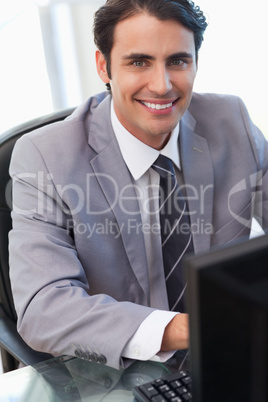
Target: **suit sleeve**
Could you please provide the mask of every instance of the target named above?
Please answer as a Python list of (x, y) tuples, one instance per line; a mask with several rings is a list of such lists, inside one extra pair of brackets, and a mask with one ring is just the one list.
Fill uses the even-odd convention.
[(254, 216), (264, 230), (268, 230), (268, 144), (267, 140), (260, 131), (253, 123), (243, 102), (238, 98), (243, 119), (246, 131), (248, 135), (249, 140), (251, 144), (252, 150), (256, 163), (256, 170), (255, 174), (251, 176), (252, 193), (254, 197)]
[(13, 181), (13, 228), (10, 234), (10, 273), (12, 288), (18, 319), (18, 331), (24, 339), (33, 349), (57, 355), (76, 355), (91, 360), (97, 360), (117, 369), (123, 365), (121, 354), (124, 347), (146, 317), (154, 310), (128, 301), (117, 302), (114, 298), (104, 294), (90, 295), (90, 285), (78, 255), (71, 232), (68, 228), (68, 210), (55, 186), (40, 152), (28, 137), (24, 136), (16, 145), (13, 153), (10, 170)]

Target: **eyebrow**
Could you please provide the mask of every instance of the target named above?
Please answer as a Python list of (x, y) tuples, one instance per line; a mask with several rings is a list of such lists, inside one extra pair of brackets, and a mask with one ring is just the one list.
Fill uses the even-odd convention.
[[(142, 59), (151, 60), (155, 60), (155, 57), (147, 54), (141, 53), (131, 53), (131, 54), (123, 56), (123, 59), (126, 60)], [(192, 53), (184, 52), (179, 52), (171, 55), (167, 58), (168, 60), (172, 59), (181, 58), (185, 58), (192, 59), (193, 57)]]

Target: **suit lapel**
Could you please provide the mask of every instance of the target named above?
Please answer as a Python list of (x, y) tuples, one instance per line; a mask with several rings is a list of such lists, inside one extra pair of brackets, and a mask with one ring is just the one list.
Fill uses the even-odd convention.
[(186, 185), (186, 190), (190, 213), (190, 217), (193, 234), (193, 240), (195, 252), (205, 251), (209, 249), (213, 227), (212, 226), (213, 198), (214, 178), (211, 157), (206, 139), (194, 133), (195, 121), (187, 111), (181, 122), (180, 141), (180, 148), (183, 174)]
[[(131, 184), (132, 180), (131, 176), (122, 157), (119, 147), (112, 128), (109, 116), (110, 104), (110, 97), (108, 97), (98, 108), (95, 112), (90, 127), (90, 136), (89, 141), (90, 145), (97, 153), (95, 157), (90, 161), (92, 168), (95, 173), (100, 186), (116, 218), (121, 235), (125, 250), (132, 268), (144, 292), (144, 303), (148, 305), (149, 285), (147, 262), (145, 247), (144, 237), (136, 233), (135, 224), (139, 229), (142, 223), (137, 199), (135, 189)], [(124, 199), (120, 203), (120, 195), (123, 195)]]

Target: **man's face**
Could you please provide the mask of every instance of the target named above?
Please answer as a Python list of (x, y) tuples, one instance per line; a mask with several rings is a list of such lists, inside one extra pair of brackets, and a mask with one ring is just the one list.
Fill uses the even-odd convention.
[(106, 69), (106, 63), (102, 54), (97, 54), (97, 64), (99, 73), (104, 82), (110, 82), (116, 115), (123, 126), (133, 135), (146, 144), (157, 149), (162, 149), (168, 140), (170, 133), (175, 127), (187, 109), (191, 99), (193, 86), (197, 68), (195, 49), (194, 36), (192, 32), (174, 20), (161, 21), (146, 14), (140, 14), (118, 23), (115, 30), (114, 45), (111, 52), (111, 80), (109, 80)]

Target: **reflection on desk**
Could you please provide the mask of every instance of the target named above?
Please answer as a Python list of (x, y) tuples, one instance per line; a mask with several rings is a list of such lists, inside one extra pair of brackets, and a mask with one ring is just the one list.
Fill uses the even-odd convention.
[(30, 366), (7, 373), (0, 376), (0, 398), (1, 402), (17, 401), (22, 402), (84, 402), (88, 401), (92, 402), (103, 401), (126, 402), (133, 401), (132, 389), (136, 386), (160, 377), (165, 377), (168, 373), (176, 371), (181, 365), (183, 355), (177, 354), (165, 365), (159, 363), (149, 362), (135, 362), (128, 369), (118, 371), (107, 366), (72, 357), (65, 356), (49, 360), (34, 366)]

